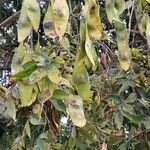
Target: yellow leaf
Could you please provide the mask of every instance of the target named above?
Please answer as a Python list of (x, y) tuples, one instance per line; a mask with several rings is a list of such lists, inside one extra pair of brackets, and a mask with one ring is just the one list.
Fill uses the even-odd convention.
[(24, 41), (26, 37), (30, 34), (32, 27), (32, 25), (28, 16), (24, 2), (23, 2), (20, 16), (18, 22), (18, 28), (17, 26), (18, 34), (18, 42), (20, 42)]
[(95, 62), (97, 58), (97, 57), (94, 46), (93, 46), (92, 42), (89, 37), (89, 33), (87, 28), (86, 27), (87, 31), (86, 29), (86, 35), (85, 48), (86, 53), (89, 59), (94, 66), (95, 66)]
[(85, 3), (85, 5), (83, 11), (83, 15), (87, 23), (87, 26), (89, 31), (89, 35), (94, 39), (99, 40), (101, 38), (102, 34), (102, 26), (101, 22), (100, 13), (99, 15), (100, 8), (97, 4), (95, 0), (87, 0)]
[(83, 103), (81, 97), (73, 95), (70, 95), (68, 99), (67, 111), (71, 118), (74, 124), (79, 127), (84, 127), (86, 124), (86, 119), (84, 113), (83, 107)]
[(3, 97), (7, 96), (9, 92), (7, 88), (6, 88), (1, 85), (0, 86), (0, 96), (5, 96)]
[(63, 48), (69, 52), (70, 50), (70, 43), (68, 38), (66, 37), (62, 37), (60, 40), (60, 44), (61, 44)]
[(26, 51), (24, 46), (23, 43), (20, 43), (19, 47), (15, 49), (15, 53), (13, 57), (11, 66), (12, 74), (13, 75), (23, 70), (23, 67), (22, 69), (21, 65), (26, 54)]
[(43, 108), (41, 104), (35, 104), (32, 111), (33, 111), (33, 113), (39, 116), (41, 116)]
[(148, 66), (150, 66), (150, 18), (147, 14), (146, 21), (146, 34), (148, 45)]
[(114, 3), (115, 5), (114, 0), (106, 0), (105, 5), (106, 13), (109, 21), (111, 24), (115, 16), (114, 7)]
[(80, 22), (80, 48), (77, 52), (75, 60), (75, 65), (79, 63), (78, 62), (84, 58), (85, 57), (86, 57), (85, 47), (86, 35), (86, 26), (85, 21), (83, 18)]
[(66, 85), (68, 87), (73, 89), (73, 88), (70, 82), (66, 79), (62, 77), (61, 78), (60, 71), (54, 66), (52, 67), (51, 68), (48, 74), (48, 77), (50, 81), (58, 85)]
[(52, 10), (51, 5), (49, 5), (43, 22), (44, 23), (44, 27), (45, 35), (52, 37), (56, 35), (54, 28), (53, 16), (52, 12), (53, 14)]
[(31, 0), (33, 1), (29, 0), (25, 0), (25, 5), (27, 12), (29, 18), (31, 23), (32, 23), (32, 25), (35, 31), (38, 32), (39, 24), (40, 24), (40, 20), (41, 14), (40, 16), (40, 11), (39, 2), (38, 4), (37, 0)]
[[(129, 54), (125, 52), (122, 57), (121, 55), (119, 59), (120, 60), (120, 64), (123, 70), (127, 71), (129, 69), (130, 65), (130, 58)], [(127, 50), (130, 51), (130, 50), (131, 49)]]
[(33, 95), (32, 96), (34, 85), (26, 85), (21, 82), (18, 83), (18, 88), (21, 102), (23, 106), (30, 106), (35, 100), (35, 94)]
[(26, 37), (30, 34), (32, 27), (32, 25), (36, 32), (37, 31), (38, 31), (40, 20), (40, 10), (38, 2), (35, 0), (24, 0), (22, 5), (21, 12), (18, 22), (18, 29), (17, 27), (18, 33), (18, 42), (20, 42), (24, 41)]
[(48, 78), (49, 77), (46, 77), (42, 78), (42, 79), (38, 81), (38, 87), (41, 93), (42, 93), (41, 96), (41, 100), (40, 100), (43, 104), (46, 100), (50, 99), (53, 94), (55, 88), (55, 84), (51, 82)]
[(69, 10), (68, 5), (66, 1), (67, 0), (55, 0), (53, 4), (52, 2), (52, 4), (53, 18), (55, 31), (58, 36), (61, 37), (65, 34), (67, 28), (69, 16)]
[(125, 9), (126, 9), (125, 2), (124, 0), (115, 0), (115, 7), (119, 15), (122, 14)]

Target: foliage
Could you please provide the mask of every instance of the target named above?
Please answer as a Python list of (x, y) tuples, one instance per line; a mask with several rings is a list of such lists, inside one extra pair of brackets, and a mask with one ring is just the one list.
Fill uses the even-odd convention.
[[(6, 124), (14, 129), (9, 131), (11, 133), (9, 137), (4, 133), (1, 138), (11, 140), (9, 149), (18, 150), (28, 149), (41, 150), (53, 149), (56, 150), (88, 149), (133, 150), (146, 150), (150, 149), (150, 112), (150, 37), (149, 28), (150, 24), (149, 9), (150, 2), (145, 0), (112, 0), (102, 1), (102, 4), (96, 0), (85, 0), (84, 3), (78, 1), (52, 0), (46, 4), (46, 11), (42, 8), (36, 0), (23, 0), (21, 12), (17, 28), (19, 45), (15, 50), (11, 65), (12, 73), (10, 80), (12, 84), (9, 89), (0, 86), (0, 112), (7, 120)], [(43, 45), (43, 33), (40, 31), (44, 28), (46, 38)], [(68, 120), (64, 124), (64, 118)]]

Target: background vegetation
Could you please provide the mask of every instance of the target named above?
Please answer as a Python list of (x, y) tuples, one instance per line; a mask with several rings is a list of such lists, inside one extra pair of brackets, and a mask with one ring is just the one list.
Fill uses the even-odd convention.
[(0, 0), (0, 86), (0, 149), (5, 150), (9, 149), (20, 150), (43, 150), (54, 149), (58, 150), (62, 149), (67, 150), (83, 150), (87, 149), (94, 150), (100, 149), (105, 150), (150, 150), (150, 48), (150, 1), (148, 0), (80, 0), (23, 0)]

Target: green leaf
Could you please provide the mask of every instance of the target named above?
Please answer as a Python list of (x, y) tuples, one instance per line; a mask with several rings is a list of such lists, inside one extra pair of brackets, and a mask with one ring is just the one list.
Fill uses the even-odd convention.
[(148, 116), (147, 116), (143, 118), (142, 119), (141, 123), (143, 123), (146, 129), (150, 129), (150, 117)]
[(115, 20), (115, 23), (114, 23), (116, 31), (117, 37), (117, 43), (118, 47), (119, 57), (120, 64), (123, 70), (127, 71), (129, 69), (131, 60), (131, 53), (130, 49), (128, 45), (128, 37), (127, 28), (126, 28), (124, 23), (119, 21)]
[(59, 82), (59, 76), (60, 72), (56, 66), (52, 66), (49, 71), (48, 75), (47, 75), (50, 81), (56, 84), (60, 83)]
[(125, 142), (121, 144), (118, 148), (118, 150), (127, 150), (127, 142), (126, 144)]
[(30, 139), (31, 139), (31, 131), (30, 127), (29, 120), (28, 120), (25, 125), (24, 130), (25, 128), (25, 132)]
[(131, 84), (131, 81), (124, 81), (120, 89), (119, 90), (118, 94), (119, 92), (119, 94), (125, 91), (125, 90), (129, 90), (128, 89)]
[(72, 80), (73, 85), (77, 91), (79, 96), (81, 96), (83, 100), (85, 100), (87, 102), (91, 102), (91, 98), (93, 93), (92, 92), (90, 89), (91, 87), (88, 73), (83, 63), (83, 60), (80, 61), (75, 64), (73, 73)]
[(70, 82), (64, 78), (60, 76), (60, 72), (57, 67), (53, 66), (52, 66), (50, 70), (49, 69), (48, 77), (50, 81), (58, 85), (66, 85), (68, 87), (73, 89), (73, 88)]
[(6, 106), (6, 108), (5, 115), (11, 118), (15, 121), (16, 121), (16, 107), (14, 101), (11, 97), (7, 97)]
[(20, 80), (31, 75), (37, 68), (37, 66), (31, 66), (33, 67), (27, 70), (23, 70), (13, 75), (12, 77), (16, 77), (19, 81)]
[(36, 150), (46, 150), (50, 149), (50, 147), (48, 143), (44, 140), (39, 138), (36, 143), (35, 147), (33, 148)]
[(100, 129), (101, 132), (105, 134), (110, 135), (112, 132), (113, 131), (108, 128), (103, 128), (105, 129)]
[[(22, 50), (18, 53), (18, 51), (15, 52), (17, 53), (16, 57), (15, 55), (13, 59), (14, 60), (13, 64), (14, 63), (12, 67), (11, 67), (13, 72), (14, 72), (12, 77), (14, 77), (19, 80), (24, 78), (25, 77), (29, 76), (29, 74), (30, 76), (32, 72), (37, 69), (37, 65), (35, 64), (38, 64), (34, 61), (28, 61), (21, 66), (20, 64), (21, 64), (25, 56), (23, 56), (21, 55), (24, 54), (24, 55), (26, 54), (22, 52)], [(21, 62), (20, 63), (20, 59), (22, 59), (20, 58), (23, 57)], [(18, 54), (18, 56), (21, 56), (18, 59), (17, 56)], [(18, 50), (20, 50), (19, 48)]]
[(81, 43), (80, 46), (82, 47), (85, 42), (86, 38), (86, 23), (84, 18), (82, 18), (82, 20), (80, 22), (80, 39)]
[(123, 123), (123, 119), (124, 119), (121, 113), (119, 112), (118, 111), (115, 115), (114, 121), (119, 131), (121, 128)]
[(42, 79), (38, 81), (38, 87), (41, 93), (41, 100), (40, 100), (42, 103), (49, 99), (53, 96), (53, 93), (56, 87), (56, 85), (49, 80), (48, 77), (46, 77), (42, 78)]
[(130, 114), (130, 112), (127, 112), (123, 110), (121, 110), (121, 114), (127, 118), (133, 123), (137, 124), (141, 122), (141, 116), (137, 116), (136, 114)]
[(22, 65), (22, 67), (24, 70), (28, 70), (33, 68), (37, 66), (37, 62), (36, 62), (32, 60), (28, 62), (26, 62), (26, 63)]
[(61, 41), (60, 41), (63, 48), (69, 52), (70, 50), (70, 43), (68, 38), (66, 37), (62, 37)]
[(41, 136), (38, 136), (42, 139), (48, 139), (48, 131), (45, 132), (39, 135)]
[(133, 104), (129, 104), (125, 103), (122, 107), (123, 110), (127, 112), (129, 112), (129, 113), (134, 115), (135, 113), (134, 109), (132, 105)]
[(63, 91), (59, 89), (56, 89), (53, 94), (52, 99), (59, 99), (63, 100), (67, 98), (69, 94), (68, 94)]
[(32, 115), (30, 118), (30, 123), (33, 125), (43, 125), (44, 123), (42, 119), (37, 115)]
[(46, 76), (47, 72), (46, 73), (45, 69), (38, 69), (34, 71), (29, 77), (29, 83), (32, 84), (36, 83), (37, 82), (42, 79), (42, 78)]
[(116, 7), (118, 14), (119, 12), (119, 15), (123, 13), (123, 12), (126, 8), (125, 1), (123, 0), (115, 0), (115, 9)]
[(73, 150), (74, 146), (75, 148), (76, 140), (72, 137), (70, 137), (68, 142), (69, 150)]
[(60, 85), (64, 85), (74, 90), (74, 89), (71, 84), (67, 79), (60, 77), (58, 79), (59, 82), (57, 83)]
[(53, 150), (62, 150), (62, 145), (58, 143), (57, 144), (53, 144), (52, 146)]
[(21, 102), (23, 106), (30, 106), (35, 100), (36, 99), (32, 99), (32, 96), (34, 85), (26, 85), (21, 82), (18, 83), (18, 88)]
[(59, 99), (54, 99), (56, 100), (52, 100), (52, 103), (57, 110), (62, 112), (66, 113), (65, 105), (64, 105), (63, 101)]
[(42, 78), (42, 79), (38, 81), (38, 85), (40, 92), (45, 92), (43, 91), (50, 90), (53, 94), (52, 83), (48, 78), (49, 77), (46, 77)]
[(131, 93), (127, 98), (125, 101), (127, 103), (134, 103), (136, 100), (136, 94), (135, 93)]

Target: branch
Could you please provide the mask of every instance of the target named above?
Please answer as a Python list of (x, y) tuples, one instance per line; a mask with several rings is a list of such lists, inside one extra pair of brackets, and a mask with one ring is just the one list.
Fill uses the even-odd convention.
[(14, 48), (16, 48), (19, 44), (17, 41), (16, 43), (8, 45), (0, 45), (0, 49), (11, 52)]
[(20, 10), (18, 11), (9, 17), (4, 21), (0, 23), (0, 28), (9, 24), (14, 21), (15, 21), (19, 18), (21, 10), (20, 12)]
[[(7, 25), (14, 21), (15, 21), (19, 18), (21, 11), (20, 9), (19, 11), (18, 11), (9, 17), (7, 19), (0, 23), (0, 28), (2, 28), (2, 27)], [(0, 0), (0, 5), (7, 1), (8, 0)], [(49, 0), (45, 0), (45, 2), (49, 2)], [(38, 0), (39, 3), (41, 0)]]

